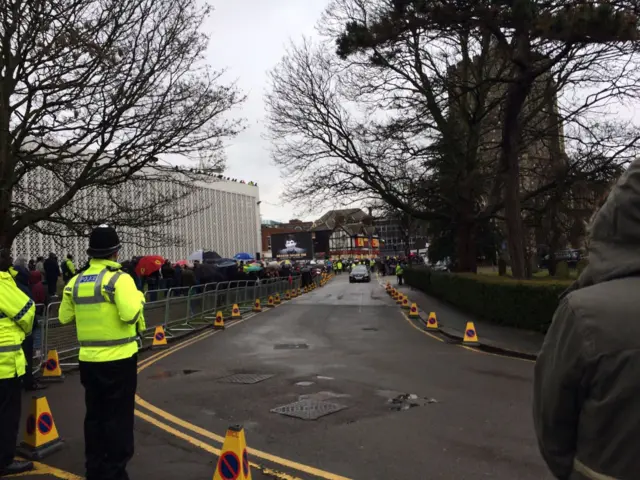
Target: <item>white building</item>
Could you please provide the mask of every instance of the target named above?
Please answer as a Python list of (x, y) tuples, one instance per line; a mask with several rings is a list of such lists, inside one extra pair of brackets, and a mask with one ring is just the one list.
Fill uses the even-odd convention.
[[(214, 250), (224, 257), (230, 257), (239, 252), (255, 253), (260, 251), (260, 234), (259, 191), (257, 186), (243, 183), (215, 179), (205, 182), (195, 182), (191, 185), (192, 193), (180, 201), (180, 206), (184, 205), (184, 216), (155, 228), (166, 240), (154, 246), (136, 240), (126, 227), (117, 228), (123, 245), (120, 258), (153, 254), (161, 255), (172, 261), (184, 259), (192, 252), (199, 249)], [(49, 252), (55, 252), (60, 260), (68, 253), (73, 254), (77, 264), (86, 261), (87, 238), (79, 236), (57, 236), (45, 235), (32, 229), (27, 229), (18, 236), (13, 245), (13, 256), (22, 255), (29, 259), (34, 259), (39, 256), (47, 256)], [(104, 208), (105, 202), (100, 201), (100, 195), (86, 194), (75, 199), (70, 207), (78, 218), (96, 218), (91, 212)], [(117, 194), (125, 205), (144, 195), (153, 196), (155, 190), (171, 190), (174, 186), (166, 181), (143, 186), (144, 192), (127, 186), (118, 190)], [(55, 181), (46, 170), (42, 175), (32, 175), (30, 182), (31, 191), (38, 191), (38, 197), (46, 201), (56, 195)], [(31, 196), (31, 201), (39, 203), (37, 198)], [(108, 195), (116, 195), (113, 191)]]

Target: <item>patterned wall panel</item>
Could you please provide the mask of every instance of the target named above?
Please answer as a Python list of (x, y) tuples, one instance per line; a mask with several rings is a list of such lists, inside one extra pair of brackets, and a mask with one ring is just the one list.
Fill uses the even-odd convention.
[[(177, 200), (173, 206), (176, 212), (185, 212), (183, 216), (179, 215), (174, 220), (153, 228), (163, 237), (159, 245), (153, 245), (132, 228), (124, 227), (117, 228), (123, 243), (121, 258), (129, 258), (135, 255), (160, 254), (173, 261), (185, 258), (193, 251), (202, 248), (213, 249), (226, 258), (242, 251), (253, 253), (259, 251), (259, 192), (257, 187), (231, 182), (218, 181), (191, 187), (189, 196)], [(116, 213), (116, 207), (109, 197), (116, 199), (118, 204), (140, 206), (178, 192), (181, 186), (167, 182), (152, 183), (127, 184), (109, 192), (83, 192), (64, 210), (68, 215), (81, 218), (93, 218), (108, 217)], [(13, 246), (13, 256), (21, 255), (29, 259), (55, 252), (60, 260), (68, 253), (72, 254), (78, 263), (83, 263), (86, 259), (87, 238), (76, 234), (43, 234), (31, 228), (20, 233)], [(36, 208), (47, 205), (58, 195), (63, 186), (47, 171), (35, 172), (27, 181), (38, 194), (26, 197), (25, 202)]]

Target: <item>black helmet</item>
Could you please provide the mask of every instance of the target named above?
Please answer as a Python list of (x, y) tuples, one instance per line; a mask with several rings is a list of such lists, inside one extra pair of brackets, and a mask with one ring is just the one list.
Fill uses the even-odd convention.
[(119, 238), (114, 228), (104, 225), (100, 225), (93, 230), (89, 238), (89, 248), (86, 250), (88, 255), (93, 258), (108, 258), (121, 248)]

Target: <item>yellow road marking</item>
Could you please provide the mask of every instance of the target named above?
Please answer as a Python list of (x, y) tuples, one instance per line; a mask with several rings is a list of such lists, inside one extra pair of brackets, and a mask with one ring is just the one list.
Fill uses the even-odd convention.
[[(248, 448), (248, 453), (261, 459), (321, 478), (328, 480), (351, 480), (346, 477), (341, 476), (264, 452), (259, 450)], [(224, 437), (197, 426), (175, 416), (151, 404), (136, 394), (135, 400), (136, 404), (150, 411), (164, 419), (193, 432), (222, 444), (224, 441)], [(218, 333), (223, 332), (219, 330), (206, 332), (157, 354), (142, 361), (138, 369), (138, 373), (169, 355)], [(197, 439), (175, 429), (136, 409), (135, 414), (146, 421), (180, 438), (185, 440), (194, 445), (209, 451), (215, 450), (219, 456), (220, 451)], [(226, 326), (231, 328), (251, 318), (257, 314), (253, 314)], [(201, 446), (206, 444), (208, 449)]]
[[(289, 460), (258, 450), (251, 448), (247, 448), (248, 452), (252, 455), (270, 462), (274, 463), (322, 478), (329, 480), (350, 480), (346, 477), (337, 475), (312, 467)], [(222, 444), (224, 441), (224, 437), (216, 434), (173, 415), (149, 403), (140, 397), (136, 395), (136, 403), (164, 419), (202, 436), (210, 439)]]
[[(218, 457), (222, 454), (221, 450), (184, 433), (142, 412), (136, 410), (135, 413), (136, 416), (170, 434), (187, 442), (196, 447), (206, 451)], [(269, 469), (267, 469), (253, 462), (250, 462), (251, 467), (261, 470), (264, 473), (276, 477), (281, 480), (300, 480), (295, 477)]]
[[(466, 345), (453, 345), (455, 346), (472, 352), (486, 355), (495, 356), (502, 358), (507, 358), (519, 360), (531, 363), (535, 363), (535, 361), (529, 359), (511, 356), (498, 354), (490, 352), (486, 352)], [(432, 334), (431, 333), (421, 329), (409, 318), (403, 313), (405, 312), (400, 311), (403, 318), (414, 328), (418, 331), (434, 339), (444, 343), (443, 339)]]
[(62, 480), (84, 480), (84, 477), (79, 476), (75, 474), (38, 462), (33, 462), (35, 469), (32, 471), (8, 476), (5, 478), (15, 478), (31, 476), (50, 475)]

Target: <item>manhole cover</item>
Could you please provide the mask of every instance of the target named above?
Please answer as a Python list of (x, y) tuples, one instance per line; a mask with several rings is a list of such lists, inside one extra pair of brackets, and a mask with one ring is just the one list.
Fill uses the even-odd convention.
[(378, 331), (378, 328), (372, 327), (366, 327), (361, 329), (364, 331)]
[(346, 408), (346, 406), (331, 402), (306, 399), (289, 404), (274, 408), (271, 412), (302, 419), (305, 420), (315, 420), (324, 416), (337, 412)]
[(274, 345), (274, 349), (308, 349), (310, 345), (302, 343), (304, 344), (278, 344)]
[(218, 379), (218, 382), (224, 383), (247, 384), (253, 384), (261, 382), (274, 376), (273, 374), (265, 374), (246, 373), (242, 374), (237, 374), (225, 377)]

